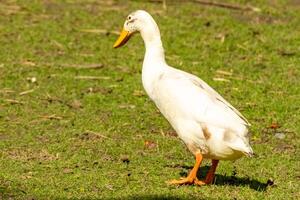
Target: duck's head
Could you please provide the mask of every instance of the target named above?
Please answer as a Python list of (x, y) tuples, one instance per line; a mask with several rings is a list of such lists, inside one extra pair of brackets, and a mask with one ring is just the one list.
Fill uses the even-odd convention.
[(127, 16), (127, 17), (122, 30), (119, 37), (114, 44), (113, 47), (116, 48), (123, 46), (130, 38), (133, 34), (137, 32), (141, 32), (143, 36), (143, 32), (152, 32), (148, 30), (153, 27), (158, 30), (157, 26), (154, 20), (151, 15), (147, 12), (143, 10), (139, 10), (134, 12), (133, 12)]

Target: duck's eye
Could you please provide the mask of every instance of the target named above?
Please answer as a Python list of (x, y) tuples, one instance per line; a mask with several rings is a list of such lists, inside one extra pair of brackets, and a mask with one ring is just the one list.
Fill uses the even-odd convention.
[(132, 18), (131, 16), (128, 16), (128, 17), (129, 22)]

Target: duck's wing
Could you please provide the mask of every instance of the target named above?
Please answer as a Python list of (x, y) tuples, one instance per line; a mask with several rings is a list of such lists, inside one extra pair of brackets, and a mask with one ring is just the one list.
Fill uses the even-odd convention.
[[(172, 68), (169, 74), (170, 83), (170, 87), (174, 88), (178, 88), (178, 93), (177, 97), (186, 99), (188, 97), (190, 98), (188, 102), (186, 102), (191, 109), (196, 109), (201, 106), (201, 112), (200, 110), (193, 112), (196, 114), (200, 113), (198, 119), (205, 122), (217, 124), (219, 126), (223, 126), (227, 124), (239, 124), (245, 126), (250, 126), (250, 124), (244, 116), (211, 87), (206, 83), (198, 77), (180, 70)], [(179, 87), (181, 90), (179, 95)], [(179, 97), (180, 94), (183, 97)]]
[(196, 76), (193, 75), (188, 73), (184, 72), (186, 77), (194, 84), (198, 87), (202, 88), (204, 90), (211, 95), (211, 97), (215, 98), (218, 101), (224, 104), (227, 108), (231, 110), (240, 117), (243, 121), (245, 125), (250, 126), (252, 126), (251, 125), (245, 117), (235, 108), (227, 101), (218, 93), (205, 82)]
[(153, 99), (160, 110), (176, 129), (185, 131), (191, 131), (198, 130), (199, 124), (203, 131), (206, 129), (212, 134), (212, 138), (218, 138), (223, 140), (232, 148), (246, 153), (250, 155), (252, 151), (249, 142), (249, 138), (247, 126), (249, 126), (249, 124), (245, 118), (230, 104), (214, 90), (199, 78), (195, 76), (182, 71), (170, 68), (155, 81), (153, 88), (154, 94)]

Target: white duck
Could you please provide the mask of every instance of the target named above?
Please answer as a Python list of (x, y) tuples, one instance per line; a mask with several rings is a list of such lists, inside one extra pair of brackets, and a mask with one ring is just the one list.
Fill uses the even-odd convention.
[[(186, 145), (196, 158), (196, 162), (188, 177), (177, 180), (170, 181), (171, 184), (194, 184), (201, 185), (213, 183), (216, 168), (219, 160), (234, 160), (239, 158), (244, 155), (250, 156), (253, 155), (253, 151), (249, 144), (248, 131), (247, 126), (250, 125), (240, 112), (238, 111), (213, 89), (201, 79), (193, 75), (177, 69), (173, 68), (166, 63), (159, 29), (156, 23), (150, 14), (143, 10), (139, 10), (132, 13), (127, 17), (122, 32), (114, 45), (114, 49), (125, 44), (133, 33), (140, 32), (146, 48), (142, 71), (142, 81), (146, 92), (169, 122)], [(212, 166), (203, 181), (197, 179), (196, 175), (203, 158), (212, 159)]]

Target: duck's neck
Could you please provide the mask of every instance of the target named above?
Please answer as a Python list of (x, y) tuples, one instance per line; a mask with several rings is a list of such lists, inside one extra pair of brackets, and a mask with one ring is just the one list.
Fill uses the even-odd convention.
[(149, 41), (144, 41), (146, 50), (145, 53), (144, 61), (149, 61), (153, 63), (160, 64), (164, 64), (165, 62), (165, 58), (164, 51), (160, 37), (159, 37)]
[(161, 41), (159, 29), (153, 19), (153, 23), (150, 24), (140, 31), (141, 33), (142, 38), (143, 38), (146, 50), (144, 59), (143, 63), (142, 76), (143, 85), (150, 98), (155, 99), (153, 91), (154, 93), (155, 82), (160, 76), (164, 71), (167, 65), (165, 61), (165, 58), (163, 46)]
[(158, 67), (161, 66), (166, 63), (165, 62), (165, 58), (163, 46), (161, 41), (160, 32), (157, 25), (153, 19), (152, 23), (149, 23), (149, 25), (145, 27), (141, 31), (141, 35), (144, 41), (145, 46), (146, 50), (144, 60), (144, 66), (146, 62), (147, 63), (158, 64), (155, 66), (151, 65), (154, 67)]

